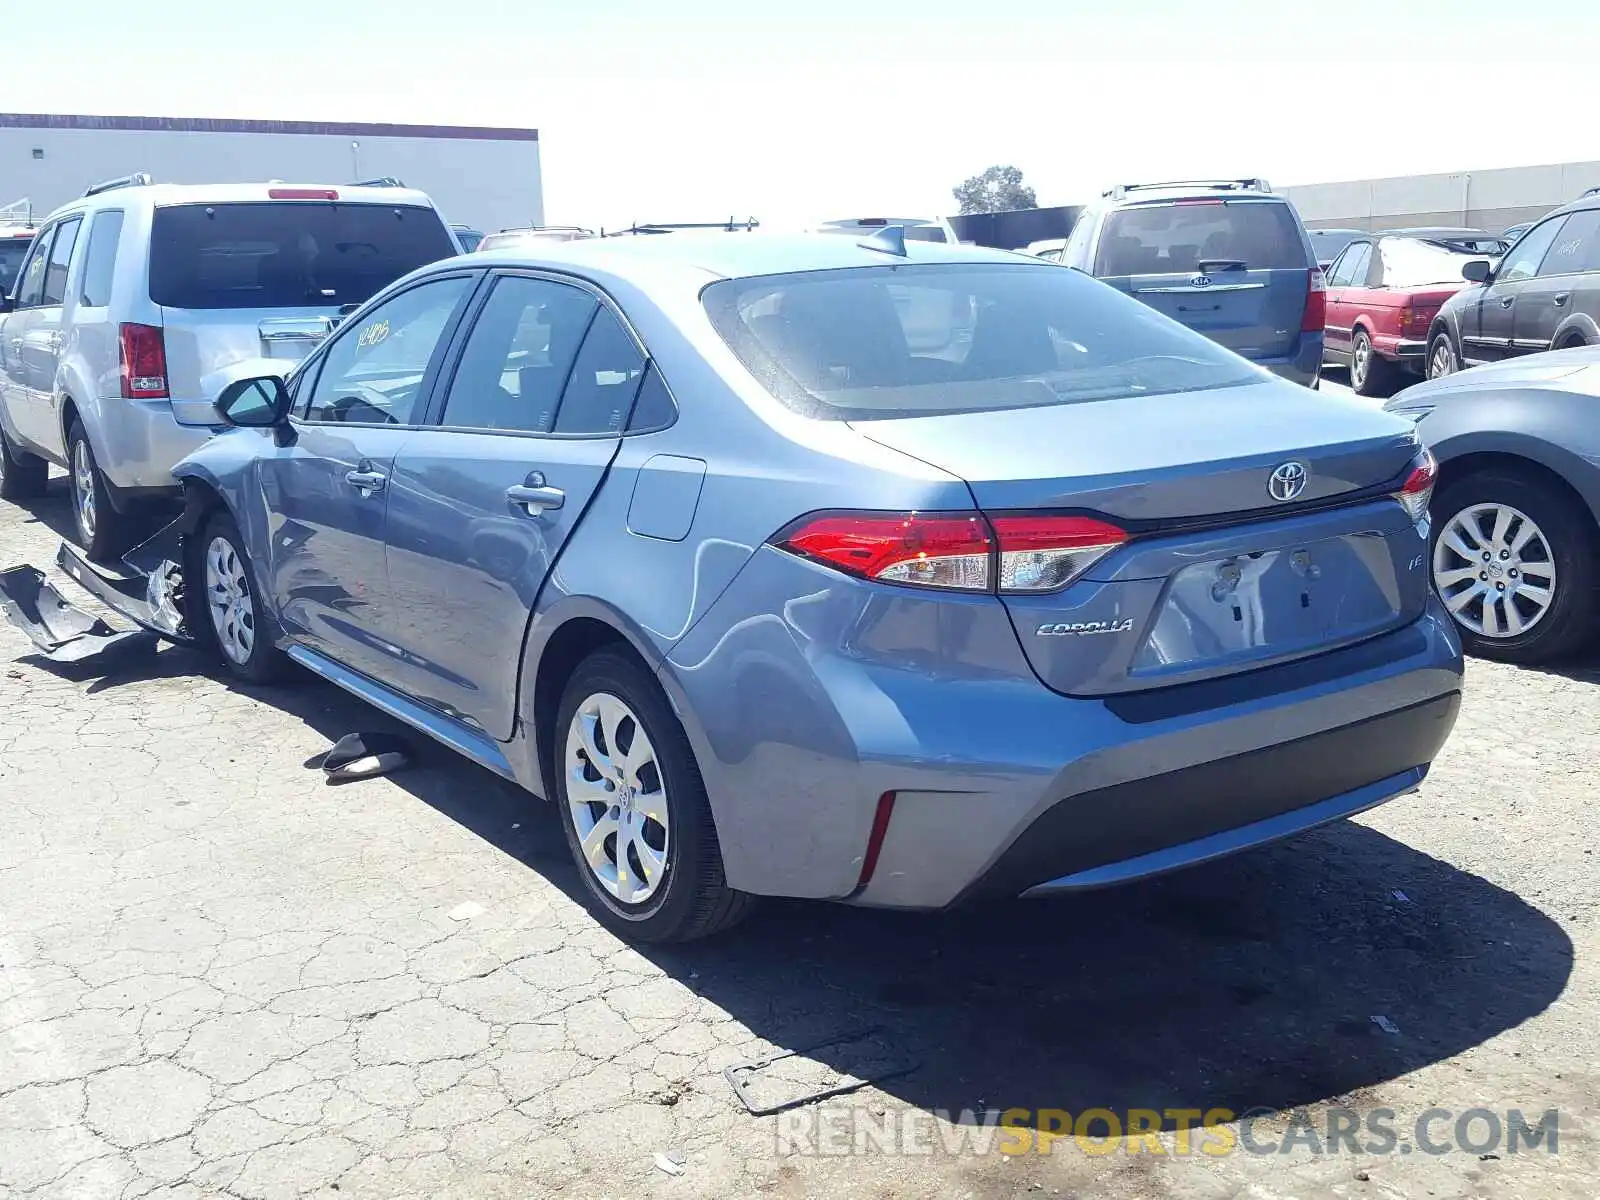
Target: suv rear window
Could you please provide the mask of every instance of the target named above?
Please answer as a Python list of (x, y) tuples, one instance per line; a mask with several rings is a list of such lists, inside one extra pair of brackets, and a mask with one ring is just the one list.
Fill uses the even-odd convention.
[(1204, 337), (1084, 274), (1046, 263), (926, 264), (830, 270), (725, 280), (709, 285), (701, 294), (711, 322), (746, 367), (782, 403), (813, 418), (863, 420), (1055, 405), (1145, 394), (1197, 391), (1257, 381), (1261, 371)]
[(1286, 203), (1274, 201), (1192, 200), (1165, 204), (1142, 204), (1115, 210), (1104, 221), (1094, 274), (1103, 277), (1161, 274), (1196, 274), (1205, 262), (1207, 271), (1221, 269), (1225, 264), (1238, 263), (1248, 270), (1306, 269), (1310, 266), (1298, 222)]
[(457, 254), (455, 243), (437, 212), (427, 207), (298, 201), (171, 205), (158, 208), (153, 216), (150, 268), (150, 299), (163, 306), (188, 309), (274, 308), (360, 304), (389, 283), (417, 267)]

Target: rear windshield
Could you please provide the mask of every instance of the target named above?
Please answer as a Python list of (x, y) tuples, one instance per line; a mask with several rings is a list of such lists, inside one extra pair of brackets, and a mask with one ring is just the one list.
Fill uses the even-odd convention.
[(8, 237), (0, 239), (0, 291), (9, 294), (32, 242), (32, 238)]
[(1248, 362), (1139, 302), (1079, 272), (1020, 260), (1014, 264), (914, 264), (753, 277), (715, 282), (701, 293), (711, 322), (741, 361), (770, 392), (788, 406), (815, 418), (860, 420), (1045, 406), (1143, 394), (1195, 391), (1258, 381), (1262, 373)]
[(1391, 288), (1419, 287), (1434, 284), (1448, 284), (1463, 285), (1462, 268), (1465, 262), (1482, 255), (1452, 250), (1430, 242), (1408, 239), (1383, 239), (1378, 243), (1382, 265), (1382, 285)]
[(1184, 274), (1238, 267), (1249, 270), (1305, 269), (1310, 266), (1297, 219), (1285, 203), (1271, 201), (1226, 201), (1202, 200), (1126, 207), (1110, 213), (1103, 227), (1094, 274), (1101, 277), (1179, 273)]
[(150, 298), (162, 306), (190, 309), (277, 308), (358, 304), (412, 269), (458, 253), (454, 241), (437, 213), (426, 207), (328, 202), (262, 202), (158, 207), (153, 220), (150, 271)]

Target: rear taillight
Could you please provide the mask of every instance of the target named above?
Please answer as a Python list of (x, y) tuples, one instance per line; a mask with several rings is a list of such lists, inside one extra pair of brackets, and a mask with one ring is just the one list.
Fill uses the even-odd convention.
[(977, 514), (901, 513), (826, 513), (803, 520), (773, 539), (782, 548), (823, 563), (851, 575), (888, 582), (938, 588), (977, 591), (990, 590), (993, 543), (988, 525)]
[(1095, 562), (1127, 540), (1126, 532), (1102, 520), (1078, 516), (1005, 515), (990, 518), (999, 544), (998, 588), (1001, 592), (1022, 593), (1054, 591), (1079, 577)]
[(820, 513), (798, 522), (773, 538), (775, 546), (858, 577), (897, 584), (953, 590), (1011, 593), (1038, 593), (1056, 590), (1079, 578), (1092, 564), (1128, 539), (1125, 530), (1091, 517), (1014, 514), (985, 518), (973, 513)]
[(123, 397), (143, 399), (165, 398), (169, 397), (163, 333), (160, 327), (134, 323), (122, 323), (119, 330), (121, 393)]
[(1308, 273), (1308, 286), (1301, 332), (1323, 332), (1326, 322), (1326, 282), (1324, 274), (1319, 267), (1312, 267)]
[(1430, 450), (1424, 449), (1414, 461), (1411, 470), (1400, 490), (1394, 495), (1414, 521), (1420, 521), (1426, 514), (1437, 477), (1437, 463)]

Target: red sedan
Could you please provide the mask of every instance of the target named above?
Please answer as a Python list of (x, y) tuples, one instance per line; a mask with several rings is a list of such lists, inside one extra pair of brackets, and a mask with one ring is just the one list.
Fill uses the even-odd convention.
[(1430, 323), (1445, 300), (1467, 285), (1461, 267), (1476, 255), (1422, 238), (1374, 235), (1352, 241), (1332, 264), (1327, 282), (1324, 355), (1327, 362), (1349, 366), (1353, 391), (1364, 396), (1387, 395), (1401, 371), (1423, 374)]

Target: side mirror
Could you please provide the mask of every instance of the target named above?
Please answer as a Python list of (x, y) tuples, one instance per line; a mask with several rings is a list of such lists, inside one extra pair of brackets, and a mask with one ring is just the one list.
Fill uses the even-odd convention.
[(1465, 280), (1476, 283), (1485, 283), (1491, 279), (1493, 272), (1493, 264), (1487, 259), (1471, 259), (1462, 266), (1462, 275)]
[(282, 425), (287, 419), (292, 398), (282, 378), (273, 375), (237, 380), (222, 389), (215, 406), (225, 422), (235, 427), (254, 428), (268, 428)]

